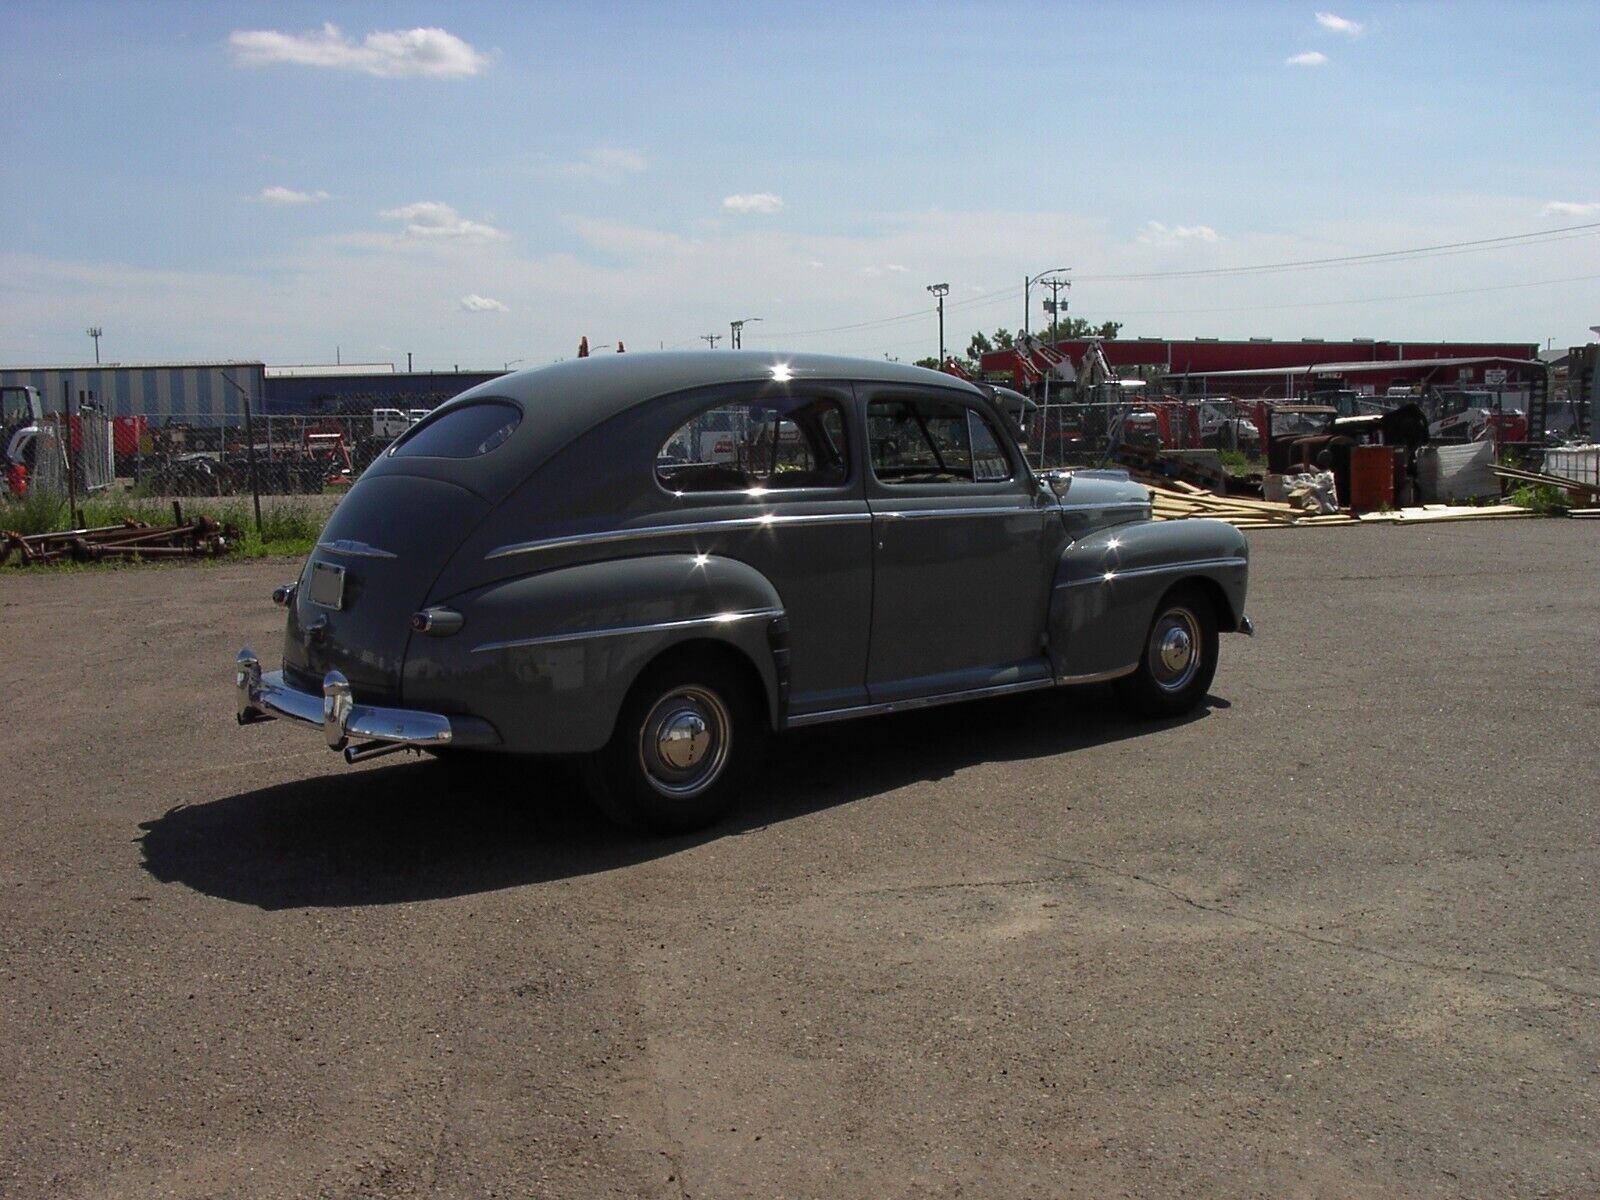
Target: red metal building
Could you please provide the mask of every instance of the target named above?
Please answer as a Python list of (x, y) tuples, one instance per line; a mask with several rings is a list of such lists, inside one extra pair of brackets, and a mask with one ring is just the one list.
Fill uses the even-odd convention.
[[(1192, 392), (1204, 391), (1205, 377), (1226, 372), (1266, 372), (1275, 369), (1316, 368), (1324, 364), (1349, 368), (1356, 364), (1396, 363), (1391, 379), (1383, 379), (1379, 392), (1389, 386), (1419, 382), (1424, 374), (1438, 376), (1424, 360), (1535, 359), (1539, 348), (1533, 343), (1424, 342), (1362, 340), (1348, 341), (1251, 339), (1247, 340), (1134, 338), (1101, 342), (1107, 362), (1115, 369), (1155, 370), (1166, 376), (1189, 377)], [(1262, 374), (1250, 380), (1237, 376), (1213, 390), (1243, 395), (1281, 395), (1285, 376)], [(980, 364), (985, 377), (1009, 375), (1020, 390), (1024, 383), (1014, 352), (1002, 349), (983, 356)], [(1077, 339), (1054, 344), (1079, 367), (1090, 341)], [(1370, 370), (1363, 370), (1363, 382), (1376, 378)]]

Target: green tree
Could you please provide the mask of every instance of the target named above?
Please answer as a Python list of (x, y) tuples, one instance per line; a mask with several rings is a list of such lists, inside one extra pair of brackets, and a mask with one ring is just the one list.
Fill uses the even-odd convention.
[(1063, 320), (1059, 319), (1054, 321), (1045, 329), (1040, 331), (1038, 336), (1047, 343), (1064, 340), (1091, 337), (1096, 337), (1108, 340), (1115, 339), (1124, 323), (1114, 321), (1106, 321), (1097, 326), (1082, 318), (1070, 317)]
[(929, 356), (915, 360), (914, 365), (935, 370), (939, 370), (942, 364), (938, 358), (934, 356)]

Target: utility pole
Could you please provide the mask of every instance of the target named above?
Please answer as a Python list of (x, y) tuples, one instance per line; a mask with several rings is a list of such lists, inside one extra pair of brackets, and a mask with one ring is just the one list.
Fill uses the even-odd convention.
[(926, 290), (937, 299), (939, 340), (939, 364), (944, 365), (945, 358), (944, 313), (943, 315), (944, 299), (950, 289), (948, 283), (940, 283), (927, 286)]
[(1070, 267), (1048, 269), (1032, 276), (1025, 276), (1024, 287), (1024, 313), (1023, 334), (1028, 334), (1031, 328), (1030, 293), (1032, 286), (1049, 276), (1070, 271)]
[(707, 334), (705, 335), (699, 335), (699, 340), (705, 340), (708, 344), (709, 348), (715, 349), (717, 341), (721, 340), (724, 335), (716, 334)]
[(99, 341), (102, 334), (102, 328), (98, 326), (91, 326), (86, 331), (87, 335), (93, 339), (95, 350), (95, 361), (96, 365), (100, 365)]
[(1070, 290), (1071, 281), (1052, 277), (1042, 281), (1045, 286), (1049, 286), (1052, 290), (1052, 299), (1043, 303), (1046, 310), (1052, 314), (1052, 330), (1056, 336), (1053, 340), (1059, 340), (1060, 330), (1061, 314), (1070, 307), (1070, 301), (1064, 303), (1059, 300), (1059, 294), (1062, 289)]

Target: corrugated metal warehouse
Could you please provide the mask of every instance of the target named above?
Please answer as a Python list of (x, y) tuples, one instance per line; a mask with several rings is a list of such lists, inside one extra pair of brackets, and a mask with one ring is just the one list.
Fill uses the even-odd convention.
[(148, 416), (153, 424), (176, 422), (198, 426), (237, 425), (244, 421), (241, 391), (250, 398), (254, 410), (259, 413), (264, 395), (265, 365), (261, 361), (225, 360), (206, 362), (155, 364), (120, 364), (0, 368), (0, 385), (32, 386), (38, 390), (47, 411), (62, 411), (69, 396), (73, 404), (90, 399), (116, 416)]
[(73, 403), (90, 399), (116, 416), (145, 416), (154, 427), (174, 423), (200, 427), (239, 426), (244, 420), (240, 388), (258, 415), (314, 416), (364, 414), (376, 407), (431, 408), (469, 388), (500, 375), (503, 371), (396, 372), (391, 364), (360, 364), (268, 367), (260, 361), (232, 360), (211, 362), (19, 367), (0, 368), (0, 385), (26, 385), (38, 389), (47, 411), (61, 411), (68, 396)]

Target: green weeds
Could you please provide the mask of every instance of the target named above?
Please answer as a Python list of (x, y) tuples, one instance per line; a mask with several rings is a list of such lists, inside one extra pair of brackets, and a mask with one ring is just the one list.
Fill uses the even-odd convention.
[[(303, 556), (311, 550), (329, 514), (326, 503), (275, 496), (262, 506), (262, 529), (257, 531), (253, 506), (249, 497), (208, 498), (200, 497), (181, 501), (184, 521), (203, 515), (238, 528), (242, 537), (229, 559), (241, 557)], [(117, 524), (129, 519), (154, 526), (170, 526), (176, 522), (172, 503), (125, 494), (118, 496), (95, 496), (80, 503), (81, 527), (91, 528)], [(27, 535), (63, 531), (78, 527), (65, 502), (35, 492), (22, 501), (0, 500), (0, 528)]]

